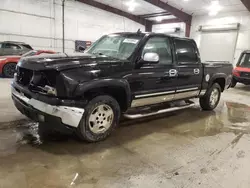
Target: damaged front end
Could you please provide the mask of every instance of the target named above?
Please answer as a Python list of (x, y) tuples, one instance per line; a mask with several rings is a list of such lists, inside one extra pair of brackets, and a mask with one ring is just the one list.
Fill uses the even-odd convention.
[(28, 69), (27, 67), (17, 66), (17, 68), (13, 83), (12, 84), (12, 97), (15, 105), (19, 111), (28, 117), (36, 121), (43, 122), (54, 123), (52, 122), (60, 123), (67, 126), (74, 127), (78, 127), (84, 113), (83, 106), (87, 103), (84, 101), (76, 101), (72, 94), (77, 86), (78, 82), (70, 78), (66, 73), (62, 71), (58, 71), (54, 69), (44, 69), (40, 70), (34, 69)]
[(17, 72), (15, 76), (15, 79), (17, 83), (23, 86), (25, 86), (29, 88), (29, 90), (35, 93), (39, 93), (44, 95), (53, 96), (57, 96), (56, 82), (57, 72), (53, 70), (48, 71), (34, 71), (27, 69), (19, 67), (17, 67)]

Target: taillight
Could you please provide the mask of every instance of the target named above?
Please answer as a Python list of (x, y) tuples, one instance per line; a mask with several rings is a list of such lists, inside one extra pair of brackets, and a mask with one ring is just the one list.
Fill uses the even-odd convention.
[(240, 77), (240, 72), (236, 70), (233, 70), (233, 75), (239, 77)]

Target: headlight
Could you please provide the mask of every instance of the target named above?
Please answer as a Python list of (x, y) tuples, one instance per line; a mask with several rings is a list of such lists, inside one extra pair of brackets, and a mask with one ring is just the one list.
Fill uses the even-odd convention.
[(48, 95), (52, 95), (57, 96), (57, 90), (54, 88), (47, 85), (43, 88), (46, 90)]

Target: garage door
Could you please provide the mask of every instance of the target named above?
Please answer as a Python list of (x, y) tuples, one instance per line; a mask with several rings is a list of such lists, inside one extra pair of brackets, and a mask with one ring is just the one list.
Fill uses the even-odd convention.
[(231, 31), (223, 31), (203, 32), (201, 33), (201, 37), (200, 50), (202, 61), (228, 61), (232, 63), (234, 62), (234, 55), (237, 39), (238, 31), (233, 30)]

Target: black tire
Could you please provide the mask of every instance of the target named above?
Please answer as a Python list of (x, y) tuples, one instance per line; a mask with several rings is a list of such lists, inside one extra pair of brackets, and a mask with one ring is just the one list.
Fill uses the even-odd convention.
[(7, 78), (13, 78), (14, 76), (15, 71), (16, 67), (16, 63), (8, 63), (4, 65), (3, 70), (3, 76)]
[[(80, 139), (89, 142), (96, 142), (101, 141), (107, 138), (118, 124), (119, 122), (121, 112), (120, 107), (118, 103), (113, 97), (106, 95), (101, 95), (103, 96), (98, 96), (94, 98), (90, 101), (89, 102), (85, 108), (85, 111), (81, 121), (77, 129), (77, 134)], [(93, 115), (93, 111), (100, 105), (107, 105), (112, 109), (113, 113), (112, 123), (110, 127), (104, 132), (99, 133), (97, 134), (93, 132), (90, 128), (89, 118), (92, 113)]]
[(236, 86), (237, 82), (234, 78), (233, 78), (231, 82), (231, 86), (230, 84), (231, 88), (234, 88)]
[[(199, 101), (200, 103), (200, 105), (203, 110), (210, 111), (216, 108), (219, 103), (221, 95), (221, 88), (219, 84), (218, 83), (214, 83), (211, 88), (209, 88), (205, 95), (206, 96), (201, 97)], [(218, 98), (216, 99), (217, 101), (213, 104), (210, 102), (211, 96), (214, 90), (217, 90), (218, 92)]]

